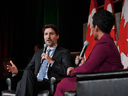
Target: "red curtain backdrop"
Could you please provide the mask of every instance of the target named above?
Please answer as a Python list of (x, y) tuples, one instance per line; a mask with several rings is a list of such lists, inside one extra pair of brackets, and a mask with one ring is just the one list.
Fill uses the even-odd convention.
[[(28, 2), (28, 0), (24, 1), (17, 1), (13, 2), (12, 0), (7, 1), (9, 2), (3, 1), (1, 3), (1, 8), (2, 6), (0, 21), (0, 57), (0, 72), (1, 70), (1, 69), (3, 62), (2, 63), (3, 58), (15, 58), (15, 59), (14, 63), (18, 66), (16, 67), (24, 68), (28, 64), (27, 59), (33, 55), (34, 51), (34, 46), (36, 43), (35, 33), (39, 33), (39, 36), (36, 36), (41, 38), (37, 38), (39, 42), (37, 43), (41, 45), (42, 41), (42, 34), (41, 30), (43, 25), (42, 26), (43, 21), (39, 19), (41, 21), (37, 24), (40, 25), (40, 31), (36, 31), (36, 21), (37, 5), (37, 1)], [(42, 11), (41, 17), (42, 16), (43, 12)], [(43, 4), (42, 5), (43, 7)]]
[(5, 22), (4, 27), (5, 25), (5, 32), (3, 38), (4, 36), (4, 58), (7, 58), (8, 56), (8, 22), (9, 24), (8, 19), (9, 18), (8, 15), (9, 13), (7, 11), (6, 16), (7, 16)]

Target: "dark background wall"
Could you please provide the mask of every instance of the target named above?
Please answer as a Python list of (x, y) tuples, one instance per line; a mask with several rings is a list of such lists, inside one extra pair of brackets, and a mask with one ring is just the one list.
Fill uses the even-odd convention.
[[(90, 3), (91, 0), (33, 0), (35, 1), (29, 0), (2, 0), (4, 1), (0, 1), (1, 10), (0, 19), (0, 65), (2, 65), (2, 60), (3, 58), (7, 58), (14, 57), (15, 59), (14, 63), (19, 67), (17, 68), (23, 68), (27, 66), (28, 62), (28, 57), (32, 57), (34, 53), (34, 45), (39, 44), (43, 47), (44, 42), (43, 37), (42, 31), (42, 27), (46, 24), (52, 23), (58, 26), (60, 31), (60, 39), (58, 40), (58, 44), (63, 47), (67, 48), (72, 52), (77, 51), (81, 51), (83, 44), (83, 23), (87, 22), (88, 20), (88, 15), (89, 11)], [(115, 12), (118, 12), (122, 10), (122, 5), (123, 4), (119, 3), (114, 5), (115, 7)], [(104, 5), (104, 0), (97, 0), (98, 7), (99, 6)]]
[[(0, 92), (7, 89), (7, 86), (5, 81), (6, 75), (4, 78), (4, 72), (8, 74), (4, 69), (3, 66), (3, 61), (4, 59), (8, 60), (11, 58), (17, 67), (22, 69), (26, 67), (28, 63), (28, 58), (33, 56), (34, 52), (34, 47), (36, 44), (40, 44), (43, 48), (44, 41), (42, 31), (42, 27), (46, 24), (54, 24), (59, 27), (60, 33), (60, 37), (58, 41), (58, 44), (63, 47), (67, 48), (72, 52), (77, 51), (81, 51), (83, 44), (83, 24), (87, 22), (88, 18), (90, 3), (91, 0), (1, 0), (0, 3)], [(115, 13), (123, 11), (122, 10), (122, 1), (124, 0), (112, 0), (115, 1), (121, 1), (121, 2), (114, 4)], [(102, 10), (103, 8), (104, 7), (100, 5), (104, 5), (104, 0), (97, 0), (98, 7), (101, 6), (98, 10)]]

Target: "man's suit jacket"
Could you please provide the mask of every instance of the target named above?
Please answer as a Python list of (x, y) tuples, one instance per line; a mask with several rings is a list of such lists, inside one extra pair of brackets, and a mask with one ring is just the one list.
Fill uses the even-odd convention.
[[(51, 78), (53, 76), (57, 77), (62, 76), (66, 76), (67, 72), (67, 68), (71, 66), (72, 66), (71, 59), (70, 51), (67, 49), (57, 46), (57, 47), (54, 53), (52, 58), (54, 61), (54, 63), (52, 67), (50, 66), (49, 65), (48, 73), (48, 77)], [(36, 77), (40, 69), (41, 63), (42, 65), (41, 60), (41, 54), (43, 53), (43, 49), (39, 49), (41, 50), (37, 50), (31, 60), (27, 67), (26, 66), (25, 70), (32, 70), (34, 73)], [(24, 72), (19, 71), (18, 74), (22, 74)]]
[(71, 72), (70, 76), (74, 76), (78, 73), (88, 73), (97, 72), (108, 71), (122, 69), (123, 67), (123, 65), (121, 63), (120, 55), (118, 50), (117, 47), (116, 47), (112, 37), (111, 38), (110, 34), (107, 34), (107, 33), (103, 35), (100, 40), (97, 41), (92, 50), (88, 58), (84, 64), (73, 69)]

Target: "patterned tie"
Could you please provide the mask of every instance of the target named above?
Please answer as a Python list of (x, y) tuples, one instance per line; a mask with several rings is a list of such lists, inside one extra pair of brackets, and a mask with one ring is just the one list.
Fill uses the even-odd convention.
[[(42, 81), (46, 73), (46, 68), (48, 63), (47, 60), (44, 60), (42, 65), (41, 66), (41, 67), (37, 76), (38, 81)], [(48, 56), (49, 54), (51, 50), (52, 49), (48, 49), (47, 52)]]

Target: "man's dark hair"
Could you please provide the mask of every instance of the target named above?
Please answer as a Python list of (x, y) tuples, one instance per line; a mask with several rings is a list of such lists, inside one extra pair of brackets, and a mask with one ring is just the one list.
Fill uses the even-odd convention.
[(102, 32), (106, 33), (110, 33), (111, 30), (115, 22), (115, 18), (112, 13), (106, 10), (101, 10), (103, 11), (99, 11), (93, 15), (95, 16), (91, 17), (93, 18), (93, 23), (94, 27), (96, 24)]
[(58, 27), (52, 24), (47, 24), (43, 27), (42, 31), (44, 34), (45, 29), (48, 28), (52, 28), (55, 32), (58, 36), (59, 35), (59, 31)]

